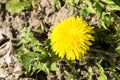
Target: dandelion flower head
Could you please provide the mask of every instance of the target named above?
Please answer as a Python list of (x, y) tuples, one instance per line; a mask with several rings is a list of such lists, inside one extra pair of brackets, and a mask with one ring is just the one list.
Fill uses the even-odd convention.
[(82, 20), (81, 18), (77, 16), (78, 17), (70, 17), (66, 19), (65, 19), (55, 26), (54, 27), (50, 35), (51, 42), (52, 48), (52, 49), (55, 53), (57, 55), (61, 58), (66, 58), (68, 60), (73, 60), (78, 59), (82, 57), (83, 57), (87, 50), (89, 50), (89, 46), (93, 44), (89, 41), (94, 41), (94, 37), (90, 34), (94, 32), (93, 29), (93, 27), (89, 26), (88, 26), (87, 22)]

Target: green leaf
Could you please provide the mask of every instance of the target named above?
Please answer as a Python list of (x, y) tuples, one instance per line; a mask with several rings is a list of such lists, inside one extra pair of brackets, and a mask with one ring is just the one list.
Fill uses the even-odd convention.
[(49, 70), (46, 65), (47, 64), (42, 64), (41, 66), (41, 70), (45, 72), (46, 74), (50, 74)]
[(60, 10), (61, 9), (61, 5), (60, 0), (53, 0), (57, 9)]
[(104, 29), (108, 29), (108, 28), (112, 23), (114, 18), (111, 14), (106, 12), (102, 12), (102, 15), (100, 19), (99, 18), (99, 23)]
[(59, 68), (57, 66), (56, 62), (53, 62), (51, 65), (51, 70), (54, 71), (59, 72)]
[(40, 58), (37, 58), (41, 55), (40, 54), (36, 52), (29, 52), (27, 53), (22, 56), (26, 55), (34, 59), (35, 60)]
[(90, 66), (88, 70), (89, 74), (88, 80), (92, 80), (93, 71), (92, 70), (92, 66), (91, 68)]
[(66, 0), (66, 3), (69, 5), (74, 7), (75, 5), (76, 3), (77, 5), (80, 0)]
[(37, 61), (33, 63), (33, 68), (36, 69), (40, 69), (47, 74), (50, 74), (49, 70), (46, 65), (47, 64), (43, 63)]
[(99, 20), (99, 24), (105, 29), (108, 29), (103, 20)]
[(103, 2), (109, 4), (114, 4), (113, 0), (100, 0)]
[(94, 13), (92, 14), (96, 13), (95, 7), (94, 9), (93, 7), (93, 3), (89, 0), (85, 0), (84, 3), (89, 7), (84, 8), (86, 9), (88, 13)]
[(98, 16), (99, 19), (102, 15), (102, 11), (103, 11), (102, 5), (98, 2), (96, 2), (94, 6), (94, 7), (96, 10), (97, 11), (96, 16)]
[(73, 79), (73, 75), (68, 72), (66, 69), (64, 72), (67, 76), (67, 79), (65, 80), (72, 80)]
[(47, 59), (48, 55), (46, 51), (41, 45), (38, 40), (34, 37), (32, 32), (31, 32), (25, 28), (21, 31), (21, 32), (20, 36), (19, 36), (21, 40), (20, 41), (18, 45), (19, 46), (20, 46), (19, 50), (18, 48), (16, 52), (18, 53), (17, 54), (19, 57), (22, 63), (24, 68), (29, 72), (31, 71), (35, 71), (39, 69), (43, 71), (47, 74), (48, 74), (50, 73), (48, 68), (47, 67), (46, 63), (43, 63), (43, 59), (45, 61)]
[(48, 55), (46, 51), (43, 47), (39, 46), (38, 47), (38, 51), (41, 52), (39, 58), (40, 61), (45, 60), (48, 56)]
[(41, 57), (41, 54), (32, 52), (28, 52), (28, 53), (21, 55), (21, 60), (24, 68), (29, 72), (31, 70), (31, 66), (33, 66), (35, 70), (36, 69), (40, 69), (46, 73), (47, 74), (49, 74), (49, 71), (46, 65), (42, 63), (39, 62), (39, 58), (43, 59), (41, 58), (43, 58), (43, 54)]
[(120, 10), (120, 6), (119, 6), (116, 4), (110, 4), (106, 6), (106, 7), (108, 11), (116, 10)]
[(106, 9), (109, 11), (116, 10), (120, 10), (120, 1), (118, 0), (102, 0), (102, 2), (106, 3)]
[(81, 0), (74, 0), (75, 3), (78, 4), (78, 2)]
[(116, 49), (117, 52), (120, 53), (120, 45), (118, 45)]
[(27, 54), (23, 54), (25, 55), (21, 55), (21, 60), (24, 68), (29, 72), (31, 69), (30, 65), (32, 61), (32, 58)]
[(30, 3), (28, 1), (24, 2), (20, 2), (20, 0), (10, 0), (10, 1), (6, 3), (6, 8), (9, 12), (13, 13), (17, 13), (25, 9), (30, 7)]
[(100, 73), (100, 76), (96, 78), (98, 79), (96, 80), (108, 80), (106, 74), (105, 76), (104, 70), (100, 64), (101, 63), (97, 63), (98, 69)]
[(71, 6), (74, 6), (74, 2), (75, 4), (74, 0), (66, 0), (66, 3)]

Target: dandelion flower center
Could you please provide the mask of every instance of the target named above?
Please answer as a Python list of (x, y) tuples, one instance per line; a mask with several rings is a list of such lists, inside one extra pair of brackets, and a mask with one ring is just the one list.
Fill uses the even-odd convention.
[(51, 34), (50, 35), (51, 42), (52, 48), (52, 49), (55, 53), (57, 55), (62, 58), (66, 57), (67, 60), (73, 60), (78, 59), (82, 57), (83, 57), (87, 50), (89, 50), (89, 46), (93, 44), (89, 41), (94, 41), (94, 37), (90, 34), (94, 32), (93, 29), (93, 27), (88, 26), (87, 22), (83, 21), (80, 17), (71, 17), (66, 19), (65, 19), (55, 26), (54, 27)]

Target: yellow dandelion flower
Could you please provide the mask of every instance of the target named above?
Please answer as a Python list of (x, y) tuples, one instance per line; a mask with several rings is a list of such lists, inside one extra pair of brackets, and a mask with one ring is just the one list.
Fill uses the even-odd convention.
[(55, 26), (52, 31), (50, 35), (51, 42), (52, 48), (56, 55), (57, 55), (62, 58), (66, 57), (67, 60), (73, 60), (78, 59), (82, 57), (83, 57), (87, 50), (89, 50), (89, 46), (93, 44), (89, 41), (94, 41), (94, 37), (90, 34), (94, 32), (93, 29), (93, 27), (88, 26), (87, 22), (83, 21), (80, 17), (71, 17), (69, 18), (68, 18), (64, 20), (60, 23)]

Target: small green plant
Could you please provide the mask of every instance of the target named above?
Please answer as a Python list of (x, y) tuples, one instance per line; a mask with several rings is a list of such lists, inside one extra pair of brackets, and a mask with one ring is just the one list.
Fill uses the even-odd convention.
[(105, 72), (103, 68), (100, 64), (101, 63), (97, 63), (99, 75), (99, 77), (97, 77), (97, 80), (108, 80), (106, 74), (105, 76)]
[[(97, 61), (96, 66), (97, 64), (95, 72), (96, 70), (97, 74), (95, 74), (92, 67), (89, 67), (88, 71), (88, 75), (87, 73), (88, 77), (88, 80), (93, 80), (93, 75), (95, 75), (96, 75), (97, 80), (108, 80), (104, 70), (99, 61), (98, 63)], [(98, 73), (99, 76), (97, 76)], [(94, 76), (94, 77), (95, 77), (95, 76)]]
[[(50, 74), (50, 71), (54, 71), (58, 72), (60, 70), (57, 68), (56, 61), (51, 59), (54, 57), (50, 58), (48, 55), (48, 54), (47, 50), (42, 47), (44, 45), (38, 41), (34, 36), (33, 32), (30, 31), (25, 28), (21, 31), (21, 34), (19, 35), (20, 41), (17, 45), (18, 47), (19, 45), (19, 47), (16, 52), (17, 56), (18, 56), (19, 60), (23, 65), (23, 66), (28, 73), (32, 75), (31, 71), (32, 72), (36, 72), (37, 70), (41, 71), (41, 70), (47, 74)], [(49, 58), (50, 61), (48, 61)], [(48, 44), (48, 41), (47, 42)], [(47, 60), (47, 63), (46, 61)]]
[(75, 7), (76, 3), (77, 5), (80, 0), (66, 0), (66, 4), (71, 5), (69, 6)]
[[(64, 3), (75, 8), (75, 7), (80, 1), (82, 6), (80, 12), (81, 17), (85, 18), (87, 17), (91, 17), (91, 18), (95, 17), (96, 21), (95, 28), (95, 32), (94, 37), (95, 35), (95, 40), (93, 45), (88, 52), (89, 54), (83, 58), (76, 60), (72, 61), (68, 61), (64, 58), (62, 59), (67, 65), (68, 71), (66, 68), (62, 70), (66, 77), (67, 77), (66, 80), (73, 80), (71, 79), (78, 80), (94, 80), (92, 79), (101, 80), (107, 80), (111, 79), (112, 80), (116, 79), (119, 80), (120, 78), (119, 72), (120, 68), (119, 61), (117, 63), (117, 56), (119, 59), (119, 56), (115, 54), (120, 52), (120, 18), (115, 12), (120, 10), (120, 6), (119, 4), (120, 2), (117, 0), (113, 1), (113, 0), (66, 0)], [(49, 75), (51, 73), (53, 73), (51, 71), (59, 72), (60, 70), (57, 66), (56, 60), (57, 61), (59, 60), (57, 56), (55, 56), (54, 52), (52, 52), (49, 39), (44, 40), (46, 41), (41, 42), (34, 36), (34, 32), (30, 31), (25, 28), (21, 31), (21, 32), (19, 36), (20, 40), (18, 44), (17, 43), (17, 47), (19, 47), (16, 52), (20, 62), (22, 63), (25, 70), (32, 75), (32, 72), (41, 71)], [(6, 4), (6, 8), (8, 8), (8, 11), (13, 12), (18, 12), (22, 10), (27, 9), (33, 6), (31, 2), (26, 0), (20, 1), (22, 0), (12, 0)], [(57, 9), (60, 10), (62, 6), (61, 5), (61, 0), (54, 0)], [(63, 35), (61, 38), (61, 32), (60, 34), (60, 39), (58, 42), (58, 35), (56, 39), (56, 41), (54, 37), (53, 39), (53, 44), (64, 40)], [(60, 49), (60, 44), (58, 44), (56, 49), (61, 51), (59, 51), (60, 52), (64, 51), (63, 50), (63, 46), (61, 46), (61, 50)], [(12, 7), (17, 6), (16, 2), (21, 5), (19, 6), (22, 8), (11, 8)], [(36, 30), (33, 31), (37, 32), (44, 33), (44, 29), (40, 30), (42, 31)], [(73, 49), (77, 46), (72, 44), (76, 42), (74, 40), (70, 47), (73, 47)], [(63, 33), (67, 33), (66, 32), (70, 27), (68, 26)], [(57, 30), (55, 34), (52, 36), (55, 36), (57, 32), (61, 31), (62, 30)], [(69, 40), (71, 39), (68, 35), (66, 40)], [(14, 1), (15, 5), (11, 5)], [(77, 36), (75, 39), (79, 41)], [(109, 72), (108, 74), (106, 70), (110, 71)], [(66, 42), (69, 42), (65, 41), (65, 46), (66, 46)], [(10, 8), (9, 10), (9, 6), (11, 6)], [(20, 4), (23, 3), (24, 5)], [(64, 67), (64, 64), (60, 64), (63, 65)], [(86, 27), (85, 30), (87, 30)], [(61, 44), (63, 43), (62, 41)], [(69, 49), (68, 52), (70, 51)], [(69, 52), (68, 55), (69, 57)]]
[[(79, 0), (66, 0), (65, 3), (66, 4), (74, 8), (76, 4), (77, 4), (81, 1)], [(54, 2), (57, 9), (58, 10), (60, 10), (62, 6), (60, 5), (62, 4), (60, 0), (53, 0), (53, 2)]]
[(110, 25), (114, 25), (113, 20), (115, 19), (115, 15), (114, 12), (120, 10), (120, 5), (119, 4), (120, 2), (117, 0), (116, 1), (110, 0), (94, 0), (96, 1), (88, 0), (82, 0), (82, 6), (80, 12), (80, 13), (82, 17), (86, 17), (90, 15), (92, 15), (93, 17), (93, 15), (97, 17), (96, 19), (98, 20), (97, 23), (97, 24), (99, 27), (103, 27), (104, 29), (108, 29)]
[(115, 40), (116, 38), (116, 43), (118, 43), (117, 46), (116, 50), (119, 54), (120, 52), (120, 24), (118, 22), (116, 29), (116, 35), (114, 35)]
[(36, 4), (41, 0), (11, 0), (7, 2), (6, 5), (6, 10), (12, 13), (17, 13), (21, 11), (26, 9), (30, 9), (31, 7), (35, 8), (35, 4)]
[(61, 8), (61, 5), (60, 0), (53, 0), (53, 2), (54, 2), (57, 9), (58, 10), (62, 9)]

